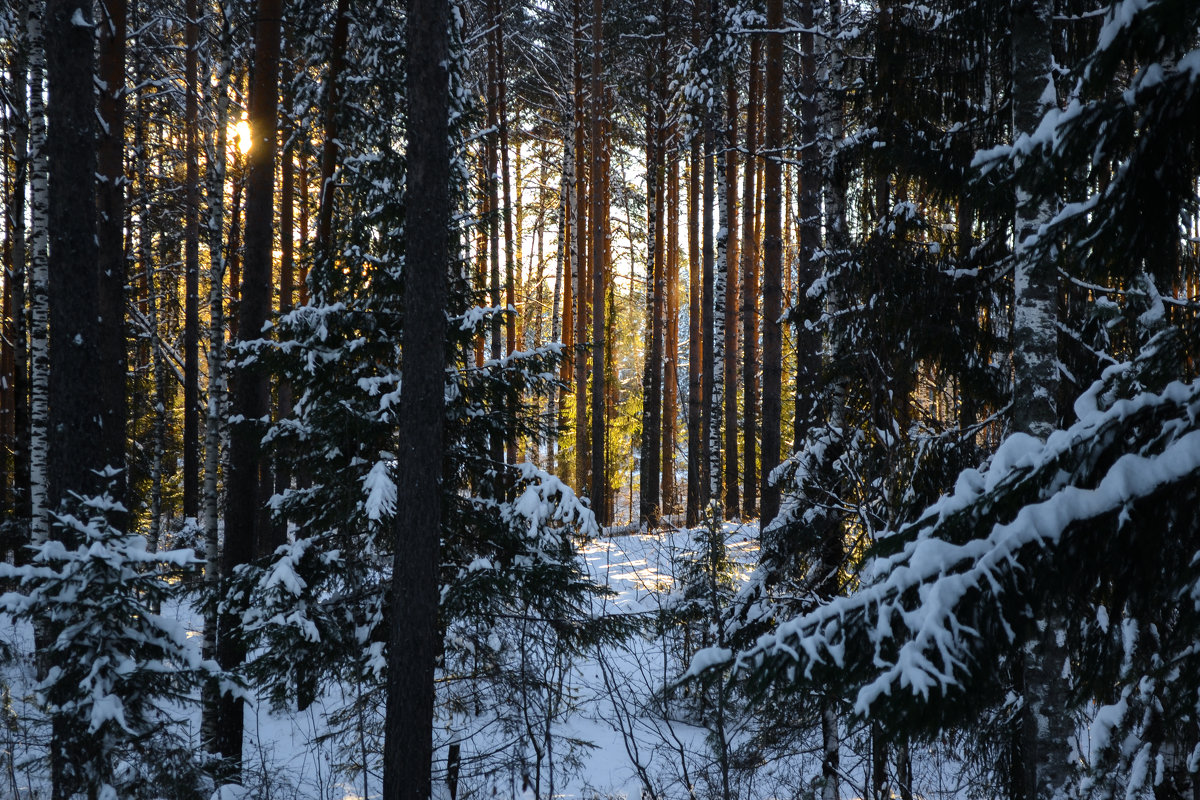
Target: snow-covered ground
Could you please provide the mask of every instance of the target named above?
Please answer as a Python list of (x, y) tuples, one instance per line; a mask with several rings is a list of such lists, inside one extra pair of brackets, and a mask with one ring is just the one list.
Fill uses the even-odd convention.
[[(681, 674), (691, 653), (711, 642), (712, 628), (704, 622), (661, 624), (661, 610), (679, 606), (688, 562), (695, 564), (697, 544), (690, 531), (672, 530), (657, 533), (600, 537), (581, 550), (588, 574), (613, 593), (596, 601), (595, 613), (642, 625), (622, 641), (587, 646), (569, 656), (547, 635), (544, 625), (515, 625), (488, 641), (509, 667), (538, 678), (535, 689), (493, 675), (485, 691), (464, 680), (457, 705), (438, 719), (435, 798), (451, 798), (450, 772), (457, 771), (456, 798), (497, 797), (606, 799), (720, 797), (726, 781), (732, 795), (743, 799), (808, 796), (820, 771), (815, 734), (801, 732), (778, 750), (761, 749), (754, 741), (758, 717), (732, 703), (722, 726), (718, 727), (711, 699), (701, 699), (694, 688), (668, 696), (662, 691)], [(361, 687), (339, 683), (304, 711), (274, 712), (263, 697), (246, 705), (245, 788), (217, 791), (217, 800), (364, 800), (380, 795), (382, 710), (377, 702), (356, 703)], [(31, 723), (30, 708), (21, 700), (32, 684), (32, 668), (9, 665), (3, 677), (12, 690), (3, 709), (0, 797), (29, 798), (45, 794), (35, 777), (42, 769), (26, 762), (43, 748), (46, 731)], [(724, 534), (735, 582), (757, 559), (757, 526), (726, 524)], [(846, 744), (844, 797), (865, 797), (862, 755)], [(925, 775), (925, 797), (948, 797), (962, 794), (929, 770), (930, 758), (914, 758)], [(7, 622), (0, 637), (29, 653), (28, 632)], [(193, 610), (174, 610), (192, 631), (200, 624)], [(198, 740), (198, 709), (186, 709), (193, 742)], [(730, 771), (720, 770), (721, 741), (730, 743)], [(459, 769), (446, 769), (451, 743), (458, 743)]]

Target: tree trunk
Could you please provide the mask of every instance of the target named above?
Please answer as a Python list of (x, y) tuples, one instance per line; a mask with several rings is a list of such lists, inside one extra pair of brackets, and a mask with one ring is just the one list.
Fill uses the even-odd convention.
[(724, 410), (724, 496), (723, 507), (726, 518), (732, 519), (738, 515), (739, 506), (738, 435), (738, 362), (739, 314), (737, 203), (737, 149), (738, 95), (733, 74), (727, 81), (726, 130), (728, 141), (725, 163), (727, 238), (725, 263), (726, 285), (725, 289), (724, 350), (722, 357)]
[(755, 228), (755, 211), (757, 204), (756, 176), (758, 171), (757, 152), (757, 126), (759, 97), (759, 76), (761, 57), (761, 38), (751, 37), (749, 59), (749, 81), (745, 139), (747, 152), (743, 188), (742, 255), (743, 395), (744, 442), (743, 447), (743, 517), (754, 518), (758, 503), (757, 465), (759, 343), (758, 298), (759, 289), (757, 232)]
[(707, 405), (709, 417), (708, 432), (708, 503), (718, 506), (713, 518), (719, 520), (724, 518), (722, 454), (722, 431), (725, 385), (727, 288), (728, 284), (728, 253), (730, 210), (728, 203), (726, 159), (728, 152), (724, 141), (717, 142), (715, 132), (709, 135), (716, 149), (715, 179), (718, 210), (711, 298), (711, 327), (706, 326), (706, 342), (710, 343), (711, 358), (706, 359), (705, 373), (711, 384)]
[(700, 183), (701, 161), (701, 147), (699, 137), (693, 136), (690, 147), (688, 175), (689, 302), (689, 365), (688, 388), (688, 480), (685, 524), (692, 528), (699, 523), (701, 503), (702, 417), (702, 364), (705, 347), (702, 329), (701, 294)]
[(341, 77), (345, 67), (345, 57), (348, 41), (349, 0), (337, 0), (331, 46), (331, 58), (324, 88), (323, 109), (323, 122), (324, 132), (320, 168), (320, 187), (314, 249), (327, 268), (332, 269), (335, 258), (332, 231), (333, 212), (336, 200), (337, 174), (340, 145), (339, 115), (341, 100)]
[[(259, 339), (270, 314), (272, 279), (273, 192), (277, 131), (277, 106), (282, 8), (282, 0), (258, 0), (253, 75), (248, 113), (252, 142), (247, 161), (244, 259), (237, 341), (250, 342)], [(267, 371), (259, 364), (238, 367), (234, 374), (231, 412), (240, 421), (231, 428), (224, 551), (222, 557), (222, 575), (229, 578), (237, 566), (250, 562), (258, 554), (263, 535), (264, 496), (272, 486), (263, 476), (262, 422), (270, 413), (270, 392)], [(242, 701), (227, 695), (222, 697), (217, 749), (224, 757), (231, 777), (239, 774), (242, 751)], [(229, 634), (238, 624), (239, 610), (231, 604), (220, 625), (218, 661), (224, 670), (238, 669), (245, 657), (244, 646)]]
[(713, 456), (712, 437), (714, 424), (719, 425), (719, 415), (712, 414), (714, 385), (714, 320), (715, 262), (713, 211), (716, 195), (714, 163), (715, 135), (712, 118), (706, 116), (703, 125), (703, 191), (701, 211), (702, 237), (701, 334), (703, 345), (701, 365), (701, 442), (702, 455), (700, 463), (701, 479), (699, 490), (701, 509), (705, 509), (713, 496), (712, 485), (713, 468), (710, 460)]
[(408, 205), (405, 317), (402, 345), (405, 390), (401, 397), (397, 423), (404, 434), (398, 468), (395, 537), (405, 545), (396, 547), (391, 592), (383, 796), (389, 800), (429, 800), (431, 789), (432, 734), (434, 705), (434, 669), (438, 650), (438, 575), (441, 526), (441, 479), (443, 411), (445, 392), (446, 287), (448, 270), (447, 229), (451, 217), (448, 112), (448, 10), (446, 0), (408, 0), (409, 196), (422, 199)]
[(764, 184), (763, 289), (763, 374), (761, 497), (761, 517), (764, 530), (779, 511), (780, 493), (770, 480), (772, 470), (779, 464), (781, 449), (782, 330), (779, 321), (782, 309), (781, 285), (782, 281), (782, 226), (781, 163), (783, 94), (782, 81), (783, 34), (778, 30), (783, 26), (782, 0), (767, 0), (766, 71), (764, 92), (765, 108), (764, 130), (765, 164)]
[(5, 280), (9, 293), (11, 320), (12, 395), (11, 445), (13, 456), (12, 495), (12, 520), (19, 533), (10, 543), (15, 561), (22, 564), (28, 557), (23, 545), (29, 545), (30, 523), (30, 454), (29, 357), (26, 305), (27, 251), (25, 199), (30, 160), (29, 143), (30, 123), (26, 98), (28, 83), (27, 63), (28, 29), (17, 28), (15, 34), (20, 41), (13, 62), (14, 108), (13, 115), (17, 120), (11, 137), (15, 170), (12, 195), (8, 207), (8, 229), (10, 233), (9, 270)]
[[(46, 120), (42, 92), (31, 91), (29, 104), (30, 196), (30, 299), (30, 350), (31, 372), (30, 395), (30, 541), (35, 546), (47, 541), (49, 530), (47, 482), (49, 366), (48, 247), (48, 182)], [(42, 86), (45, 69), (44, 2), (30, 0), (28, 7), (29, 86)]]
[[(607, 277), (605, 260), (606, 244), (605, 207), (608, 200), (606, 192), (592, 190), (591, 228), (592, 308), (592, 334), (593, 368), (591, 398), (591, 470), (590, 495), (593, 509), (601, 526), (609, 523), (607, 490), (605, 424), (607, 362), (604, 344), (606, 340), (605, 330)], [(591, 128), (592, 185), (597, 188), (603, 183), (605, 174), (603, 121), (605, 109), (603, 70), (603, 0), (593, 0), (592, 32), (591, 99), (593, 112)]]
[(591, 301), (589, 270), (588, 195), (593, 177), (587, 170), (583, 71), (584, 45), (581, 0), (574, 0), (574, 103), (575, 107), (574, 130), (576, 164), (575, 169), (575, 255), (579, 266), (573, 266), (576, 276), (575, 299), (575, 318), (576, 466), (577, 487), (582, 496), (590, 491), (590, 429), (587, 422), (589, 365), (588, 324)]
[(821, 161), (817, 146), (819, 112), (817, 98), (820, 87), (817, 79), (815, 37), (812, 31), (815, 24), (814, 0), (803, 0), (798, 10), (801, 32), (801, 78), (803, 85), (801, 123), (801, 139), (804, 145), (801, 152), (799, 202), (799, 244), (795, 303), (800, 318), (795, 321), (796, 361), (794, 447), (802, 447), (809, 431), (818, 422), (819, 396), (822, 390), (820, 337), (805, 324), (817, 316), (807, 293), (820, 274), (816, 258), (820, 248), (820, 222)]
[[(124, 143), (126, 0), (108, 0), (98, 6), (104, 15), (98, 22), (99, 34), (99, 117), (102, 124), (97, 151), (98, 254), (99, 284), (97, 303), (100, 318), (97, 347), (102, 377), (96, 391), (101, 417), (101, 460), (106, 465), (121, 471), (121, 475), (113, 479), (112, 492), (116, 500), (125, 503), (126, 396), (125, 391), (126, 359), (124, 324), (125, 311), (124, 198), (125, 185)], [(126, 514), (114, 511), (113, 524), (120, 529), (126, 528)]]
[[(504, 294), (506, 343), (505, 354), (510, 356), (516, 349), (516, 307), (515, 272), (518, 261), (514, 256), (513, 204), (512, 200), (507, 103), (507, 76), (504, 34), (503, 0), (494, 0), (496, 10), (494, 35), (496, 42), (497, 64), (497, 103), (501, 173), (501, 181), (505, 245)], [(505, 460), (509, 465), (517, 461), (516, 431), (510, 428), (505, 435)], [(508, 414), (514, 414), (520, 400), (509, 391), (506, 404)]]
[[(1013, 361), (1013, 429), (1043, 439), (1057, 428), (1058, 359), (1057, 268), (1052, 259), (1037, 260), (1030, 253), (1031, 241), (1054, 214), (1053, 204), (1035, 196), (1021, 183), (1016, 192), (1014, 271)], [(1067, 704), (1065, 621), (1058, 611), (1044, 608), (1035, 633), (1023, 652), (1024, 672), (1021, 748), (1014, 758), (1022, 776), (1024, 799), (1053, 797), (1067, 789), (1070, 776), (1070, 736), (1075, 726)], [(1012, 0), (1013, 136), (1032, 133), (1056, 102), (1052, 71), (1051, 26), (1052, 3), (1047, 0)]]
[[(208, 381), (204, 450), (204, 478), (201, 497), (201, 512), (204, 537), (205, 581), (210, 591), (216, 592), (220, 577), (218, 530), (219, 503), (218, 480), (226, 422), (225, 310), (222, 290), (225, 276), (223, 236), (229, 94), (228, 87), (232, 67), (230, 21), (226, 15), (219, 42), (220, 62), (213, 84), (215, 118), (206, 155), (208, 217), (205, 230), (209, 252), (209, 337), (207, 355)], [(216, 684), (210, 681), (204, 684), (202, 695), (201, 741), (208, 752), (217, 753), (219, 701)], [(218, 618), (215, 604), (205, 604), (202, 657), (215, 660), (218, 635)]]
[[(646, 355), (643, 378), (643, 402), (640, 465), (640, 503), (639, 520), (657, 528), (661, 509), (659, 463), (661, 442), (663, 313), (664, 309), (663, 260), (663, 120), (656, 93), (652, 91), (647, 117), (647, 308), (648, 314), (647, 327), (650, 337)], [(656, 88), (656, 76), (647, 82)]]
[[(93, 4), (79, 0), (49, 0), (45, 5), (46, 76), (49, 101), (46, 107), (45, 163), (48, 167), (48, 271), (49, 343), (48, 428), (51, 432), (46, 460), (48, 510), (60, 511), (72, 495), (93, 496), (105, 491), (107, 481), (97, 473), (108, 459), (102, 427), (112, 386), (100, 386), (110, 377), (100, 363), (101, 335), (95, 302), (100, 289), (96, 183), (97, 159)], [(62, 800), (82, 787), (64, 749), (64, 732), (57, 721), (52, 727), (49, 754), (52, 800)], [(49, 532), (54, 539), (67, 535), (61, 530)], [(102, 403), (98, 406), (94, 392), (99, 392)]]
[(668, 133), (667, 154), (668, 163), (667, 174), (665, 227), (666, 231), (665, 283), (666, 291), (666, 311), (662, 426), (662, 484), (661, 502), (664, 513), (674, 513), (677, 507), (675, 472), (678, 403), (679, 323), (678, 256), (679, 252), (678, 217), (678, 185), (679, 179), (677, 145), (677, 134), (673, 126)]
[(199, 238), (198, 80), (199, 0), (187, 0), (185, 8), (185, 177), (184, 236), (185, 286), (183, 438), (183, 513), (186, 518), (196, 520), (199, 514)]

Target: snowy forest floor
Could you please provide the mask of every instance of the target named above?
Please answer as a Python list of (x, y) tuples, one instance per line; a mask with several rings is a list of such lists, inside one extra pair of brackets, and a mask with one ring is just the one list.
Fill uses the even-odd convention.
[[(460, 746), (456, 798), (580, 798), (585, 800), (722, 797), (724, 780), (731, 796), (742, 798), (812, 797), (820, 770), (818, 731), (798, 719), (785, 743), (762, 747), (754, 736), (769, 723), (732, 701), (722, 731), (716, 727), (711, 702), (688, 691), (668, 699), (662, 692), (683, 670), (712, 627), (706, 622), (659, 624), (664, 609), (678, 608), (686, 575), (696, 576), (697, 539), (690, 530), (670, 530), (654, 534), (601, 536), (581, 550), (590, 576), (613, 593), (596, 601), (595, 612), (643, 623), (630, 637), (567, 654), (553, 644), (543, 628), (516, 625), (488, 637), (488, 645), (505, 656), (509, 674), (536, 676), (537, 682), (468, 676), (456, 687), (444, 677), (442, 692), (455, 695), (454, 704), (443, 703), (435, 734), (435, 799), (450, 800), (447, 759), (452, 741)], [(325, 692), (307, 710), (276, 712), (264, 696), (247, 704), (243, 789), (217, 791), (218, 800), (364, 800), (380, 796), (382, 707), (374, 699), (360, 704), (361, 688), (344, 682)], [(0, 797), (46, 797), (42, 755), (47, 731), (26, 699), (33, 686), (33, 666), (18, 660), (5, 668), (0, 743)], [(731, 592), (748, 575), (757, 557), (757, 524), (727, 524), (723, 536), (730, 566), (725, 590)], [(867, 797), (870, 758), (862, 734), (843, 739), (843, 797)], [(962, 787), (945, 785), (936, 750), (914, 751), (914, 782), (921, 781), (923, 798), (964, 797)], [(31, 653), (31, 630), (0, 619), (0, 637), (20, 652)], [(199, 713), (193, 704), (177, 713), (188, 718), (191, 740), (198, 741)], [(198, 637), (199, 618), (192, 608), (172, 612)], [(730, 768), (722, 778), (719, 754), (727, 741)]]

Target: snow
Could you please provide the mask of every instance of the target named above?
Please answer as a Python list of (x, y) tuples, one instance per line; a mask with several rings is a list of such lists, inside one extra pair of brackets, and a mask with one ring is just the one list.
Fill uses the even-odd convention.
[(386, 458), (376, 462), (363, 481), (363, 489), (366, 496), (365, 510), (369, 520), (377, 522), (385, 518), (389, 518), (394, 514), (397, 495), (397, 489), (390, 476), (389, 464), (395, 460), (389, 454), (385, 454)]

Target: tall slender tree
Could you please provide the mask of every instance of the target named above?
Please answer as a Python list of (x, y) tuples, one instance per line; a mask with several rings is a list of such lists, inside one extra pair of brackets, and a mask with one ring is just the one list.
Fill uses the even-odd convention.
[(408, 197), (420, 200), (407, 204), (404, 321), (402, 344), (404, 385), (397, 422), (404, 436), (398, 461), (396, 543), (391, 589), (391, 615), (385, 732), (383, 797), (389, 800), (426, 800), (430, 797), (434, 698), (434, 666), (438, 655), (439, 551), (442, 512), (441, 469), (435, 467), (443, 461), (443, 407), (445, 400), (446, 303), (448, 263), (447, 230), (450, 219), (450, 164), (448, 114), (448, 9), (446, 0), (408, 0)]
[[(249, 107), (251, 142), (247, 160), (244, 264), (240, 290), (238, 339), (242, 344), (260, 339), (271, 310), (274, 170), (277, 147), (277, 114), (282, 12), (282, 0), (259, 0), (256, 10), (254, 64)], [(231, 411), (237, 421), (231, 428), (222, 575), (230, 578), (236, 568), (257, 556), (264, 536), (266, 494), (274, 487), (264, 475), (266, 464), (262, 450), (263, 420), (269, 420), (270, 390), (268, 376), (261, 364), (243, 364), (234, 371)], [(222, 698), (217, 751), (225, 758), (228, 775), (239, 775), (242, 756), (242, 698), (226, 694)], [(222, 669), (237, 670), (245, 657), (244, 647), (234, 632), (239, 620), (232, 603), (220, 624), (217, 653)]]
[(762, 524), (765, 528), (779, 511), (779, 490), (771, 480), (771, 473), (779, 463), (781, 452), (782, 333), (779, 321), (782, 310), (782, 192), (781, 179), (783, 98), (782, 83), (783, 33), (779, 30), (783, 24), (782, 0), (767, 0), (767, 31), (765, 35), (764, 138), (764, 159), (763, 312), (763, 387), (762, 410), (761, 505)]

